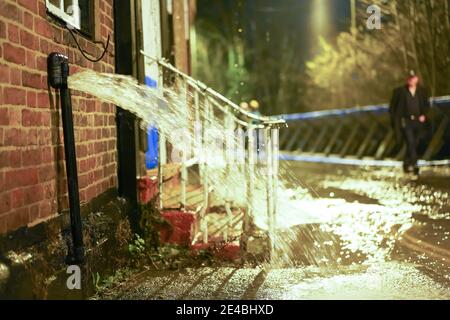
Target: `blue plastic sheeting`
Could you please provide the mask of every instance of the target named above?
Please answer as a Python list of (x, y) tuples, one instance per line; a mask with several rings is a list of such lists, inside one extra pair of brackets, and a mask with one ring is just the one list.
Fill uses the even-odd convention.
[(157, 81), (148, 76), (146, 76), (145, 79), (145, 84), (150, 87), (153, 88), (157, 88)]
[(158, 140), (159, 136), (157, 128), (153, 127), (149, 127), (147, 131), (148, 139), (147, 151), (145, 155), (145, 160), (147, 169), (152, 169), (158, 166)]
[[(158, 137), (159, 139), (158, 131), (156, 127), (150, 126), (147, 130), (148, 141), (147, 150), (145, 154), (146, 169), (152, 169), (158, 166)], [(152, 88), (157, 88), (157, 81), (147, 76), (145, 78), (145, 84)]]
[[(340, 117), (352, 114), (364, 113), (369, 112), (379, 114), (388, 112), (388, 104), (380, 105), (362, 107), (358, 107), (354, 108), (344, 109), (326, 110), (295, 114), (291, 114), (281, 115), (277, 117), (288, 122), (295, 121), (303, 120), (307, 120), (330, 117)], [(433, 105), (438, 106), (445, 106), (450, 105), (450, 96), (435, 98), (431, 100)]]

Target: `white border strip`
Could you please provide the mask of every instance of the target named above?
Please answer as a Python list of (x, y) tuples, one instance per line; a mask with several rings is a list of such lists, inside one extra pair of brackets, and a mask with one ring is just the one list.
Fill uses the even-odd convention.
[[(343, 158), (336, 157), (330, 156), (330, 157), (315, 155), (296, 154), (288, 153), (280, 153), (280, 160), (307, 162), (317, 163), (338, 164), (344, 165), (363, 166), (393, 167), (402, 167), (402, 161), (390, 160), (361, 159)], [(439, 160), (431, 161), (419, 160), (418, 166), (422, 167), (431, 166), (446, 166), (450, 165), (450, 160)]]

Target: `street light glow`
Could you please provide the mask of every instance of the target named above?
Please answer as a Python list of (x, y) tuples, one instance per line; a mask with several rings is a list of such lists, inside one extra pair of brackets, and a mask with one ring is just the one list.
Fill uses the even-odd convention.
[(311, 25), (312, 35), (315, 37), (326, 36), (329, 30), (330, 22), (330, 5), (329, 0), (313, 0), (311, 10), (311, 18), (312, 16)]

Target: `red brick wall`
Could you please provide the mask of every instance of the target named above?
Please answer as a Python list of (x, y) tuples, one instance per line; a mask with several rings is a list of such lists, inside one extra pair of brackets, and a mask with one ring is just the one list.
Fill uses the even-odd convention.
[[(0, 234), (49, 218), (67, 207), (67, 202), (62, 130), (60, 114), (54, 89), (49, 91), (47, 83), (46, 60), (48, 54), (55, 51), (68, 55), (72, 73), (88, 68), (103, 72), (114, 72), (113, 15), (112, 0), (99, 0), (96, 13), (99, 39), (105, 43), (110, 33), (111, 43), (102, 62), (92, 63), (83, 58), (77, 49), (67, 30), (61, 27), (47, 14), (44, 0), (0, 0)], [(79, 176), (80, 199), (83, 203), (111, 188), (116, 187), (116, 140), (115, 109), (113, 105), (102, 103), (92, 97), (79, 92), (72, 92), (73, 107)], [(82, 37), (77, 37), (82, 48), (94, 56), (98, 56), (103, 52), (102, 47)]]

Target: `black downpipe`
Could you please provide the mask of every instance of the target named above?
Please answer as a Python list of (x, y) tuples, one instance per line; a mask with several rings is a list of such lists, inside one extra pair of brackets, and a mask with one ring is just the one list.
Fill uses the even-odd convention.
[(77, 168), (75, 143), (73, 123), (72, 107), (70, 90), (68, 88), (67, 81), (69, 74), (69, 66), (67, 56), (57, 53), (51, 53), (48, 57), (48, 79), (51, 86), (56, 89), (59, 89), (61, 105), (63, 126), (64, 142), (65, 159), (68, 189), (70, 216), (70, 221), (73, 246), (69, 251), (65, 262), (70, 265), (75, 264), (81, 264), (84, 260), (84, 249), (82, 233), (82, 224), (81, 220)]
[[(138, 198), (136, 172), (137, 172), (136, 159), (135, 128), (135, 116), (130, 112), (117, 106), (116, 118), (117, 128), (118, 173), (118, 186), (119, 195), (127, 200), (130, 205), (129, 220), (134, 233), (141, 233), (139, 224), (140, 218), (138, 206)], [(132, 50), (133, 37), (131, 27), (133, 13), (131, 7), (131, 1), (114, 1), (114, 23), (115, 27), (114, 31), (115, 41), (115, 72), (118, 74), (129, 75), (133, 75), (133, 63)]]

